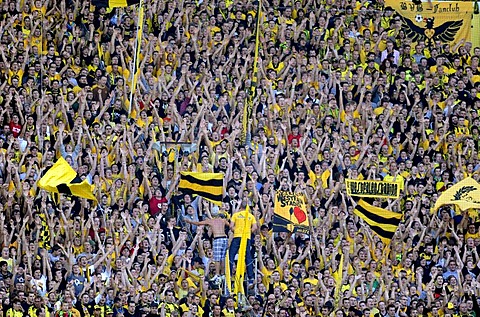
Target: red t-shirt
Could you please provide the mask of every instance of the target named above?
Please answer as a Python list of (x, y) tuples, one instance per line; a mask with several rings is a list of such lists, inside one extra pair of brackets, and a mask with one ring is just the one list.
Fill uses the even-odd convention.
[(167, 202), (167, 200), (164, 196), (160, 199), (159, 199), (154, 196), (150, 199), (149, 204), (149, 211), (152, 216), (153, 216), (160, 212), (162, 203)]
[(297, 139), (298, 143), (300, 143), (300, 141), (301, 135), (297, 135), (289, 134), (287, 138), (288, 138), (288, 143), (291, 144), (293, 139)]
[(19, 124), (17, 123), (16, 125), (12, 120), (9, 125), (11, 131), (14, 137), (18, 137), (21, 132), (22, 128), (23, 127)]

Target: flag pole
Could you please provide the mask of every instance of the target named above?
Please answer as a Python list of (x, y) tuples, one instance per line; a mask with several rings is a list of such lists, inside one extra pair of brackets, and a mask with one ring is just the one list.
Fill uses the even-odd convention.
[(136, 81), (137, 76), (138, 66), (138, 57), (140, 49), (142, 37), (143, 27), (143, 0), (140, 0), (139, 4), (139, 8), (137, 26), (137, 32), (136, 41), (134, 49), (134, 55), (133, 64), (132, 79), (130, 96), (129, 101), (129, 110), (128, 112), (130, 117), (132, 109), (134, 91), (136, 90), (137, 80)]
[(254, 287), (254, 291), (255, 295), (258, 295), (257, 280), (258, 282), (258, 253), (257, 256), (255, 258), (255, 264), (254, 262), (255, 266), (254, 268), (255, 276)]
[(226, 293), (229, 297), (232, 293), (232, 287), (230, 267), (229, 254), (229, 250), (227, 247), (226, 255), (224, 263), (225, 267), (224, 271), (225, 275), (225, 295)]
[(258, 0), (257, 19), (256, 23), (255, 48), (254, 52), (253, 73), (253, 81), (256, 85), (257, 84), (258, 78), (258, 63), (259, 53), (260, 33), (261, 17), (262, 13), (261, 8), (262, 10), (262, 4), (261, 0)]
[(252, 116), (253, 102), (257, 84), (258, 78), (258, 62), (259, 54), (260, 34), (260, 30), (261, 18), (262, 14), (261, 9), (262, 9), (261, 0), (258, 0), (257, 17), (256, 21), (255, 48), (254, 53), (253, 68), (251, 86), (251, 94), (249, 98), (248, 97), (248, 102), (244, 105), (242, 123), (242, 131), (241, 138), (242, 142), (245, 142), (248, 128), (248, 122)]

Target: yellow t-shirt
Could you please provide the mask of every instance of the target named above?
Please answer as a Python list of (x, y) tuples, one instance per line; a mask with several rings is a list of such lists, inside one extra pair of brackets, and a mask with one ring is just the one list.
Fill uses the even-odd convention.
[(7, 310), (6, 315), (8, 317), (22, 317), (23, 315), (23, 313), (15, 310), (12, 308), (11, 308)]
[(270, 278), (273, 272), (265, 267), (262, 267), (261, 271), (263, 275), (263, 277), (262, 282), (265, 284), (263, 285), (268, 285), (270, 282)]
[(225, 307), (222, 311), (222, 315), (226, 317), (235, 317), (235, 310), (231, 311), (230, 311), (226, 308)]
[(313, 286), (317, 286), (318, 282), (319, 282), (318, 279), (314, 278), (305, 278), (304, 281), (304, 283), (309, 283)]
[(234, 238), (242, 238), (240, 237), (245, 236), (250, 239), (251, 233), (251, 229), (253, 225), (257, 223), (255, 218), (252, 214), (245, 210), (236, 213), (232, 216), (231, 220), (234, 224)]
[(480, 233), (476, 232), (478, 233), (472, 234), (467, 232), (465, 235), (465, 240), (471, 238), (476, 239), (480, 237)]
[(397, 175), (396, 178), (391, 175), (386, 175), (383, 180), (389, 182), (397, 182), (401, 190), (404, 190), (404, 186), (405, 180), (402, 175)]

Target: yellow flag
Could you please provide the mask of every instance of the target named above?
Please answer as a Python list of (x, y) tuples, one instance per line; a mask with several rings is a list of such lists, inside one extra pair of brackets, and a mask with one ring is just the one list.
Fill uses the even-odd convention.
[(480, 208), (480, 184), (472, 178), (468, 177), (449, 188), (441, 194), (441, 195), (437, 200), (434, 207), (434, 211), (445, 205), (455, 205), (459, 207), (463, 211), (472, 208)]
[(50, 192), (59, 194), (61, 193), (97, 201), (92, 192), (92, 185), (90, 185), (86, 179), (82, 181), (79, 176), (63, 157), (60, 157), (57, 161), (45, 174), (38, 182), (37, 186)]
[(310, 224), (309, 223), (308, 213), (303, 195), (297, 193), (278, 190), (275, 196), (274, 210), (273, 227), (273, 232), (294, 232), (309, 233)]
[(391, 182), (374, 180), (365, 180), (345, 179), (347, 194), (350, 196), (360, 197), (381, 198), (393, 198), (397, 199), (400, 195), (400, 187), (399, 183), (395, 182)]
[(92, 0), (91, 3), (93, 6), (101, 8), (101, 7), (110, 9), (114, 8), (131, 6), (139, 3), (139, 0)]
[(50, 192), (54, 192), (58, 193), (57, 187), (61, 184), (67, 184), (71, 182), (77, 175), (77, 174), (64, 158), (60, 157), (57, 161), (45, 174), (38, 182), (39, 187), (46, 190)]
[[(238, 258), (236, 267), (235, 286), (234, 290), (235, 294), (240, 294), (238, 293), (244, 294), (244, 289), (243, 284), (246, 271), (246, 250), (247, 242), (250, 237), (246, 234), (242, 234), (238, 255)], [(251, 225), (249, 222), (249, 207), (248, 204), (244, 211), (245, 223), (244, 228), (244, 232), (248, 231)]]
[(341, 287), (342, 287), (343, 273), (344, 260), (344, 256), (342, 253), (341, 256), (337, 270), (332, 274), (336, 282), (335, 293), (335, 301), (339, 302), (338, 301)]
[(232, 287), (231, 276), (230, 268), (229, 255), (229, 250), (227, 249), (225, 260), (225, 281), (227, 294), (230, 295), (232, 292), (231, 285)]
[(255, 44), (252, 80), (251, 95), (244, 107), (244, 111), (242, 121), (242, 132), (241, 139), (243, 143), (246, 139), (247, 130), (248, 126), (248, 122), (252, 115), (252, 99), (255, 93), (256, 86), (258, 79), (258, 60), (259, 56), (260, 34), (260, 29), (262, 12), (261, 11), (262, 6), (261, 4), (261, 0), (258, 1), (256, 29)]
[(257, 16), (256, 28), (255, 49), (254, 53), (253, 70), (253, 78), (252, 82), (256, 84), (258, 80), (258, 62), (259, 54), (260, 34), (260, 30), (262, 11), (261, 12), (262, 7), (261, 0), (258, 1)]
[(108, 2), (108, 6), (111, 7), (125, 7), (140, 3), (139, 2), (139, 0), (109, 0)]

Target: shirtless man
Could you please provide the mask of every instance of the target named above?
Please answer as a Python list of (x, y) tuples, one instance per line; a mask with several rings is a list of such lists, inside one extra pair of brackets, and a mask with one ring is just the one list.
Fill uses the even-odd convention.
[(213, 259), (215, 263), (216, 272), (220, 275), (224, 275), (224, 262), (228, 245), (228, 240), (227, 236), (225, 232), (225, 227), (229, 226), (229, 222), (225, 218), (225, 213), (218, 213), (212, 218), (203, 221), (197, 222), (189, 220), (185, 218), (185, 222), (198, 226), (207, 225), (211, 227), (214, 236), (213, 241)]

